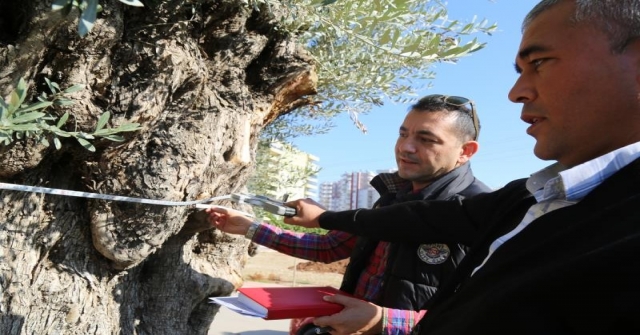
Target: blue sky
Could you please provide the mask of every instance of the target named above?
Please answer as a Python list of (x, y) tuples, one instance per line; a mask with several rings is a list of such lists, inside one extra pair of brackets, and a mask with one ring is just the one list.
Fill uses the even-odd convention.
[[(432, 87), (418, 92), (419, 96), (438, 93), (468, 97), (476, 102), (482, 126), (479, 151), (472, 159), (472, 167), (477, 177), (493, 188), (497, 188), (514, 179), (525, 177), (551, 163), (538, 160), (533, 153), (534, 139), (526, 134), (527, 125), (519, 119), (521, 105), (510, 102), (506, 96), (517, 77), (514, 68), (515, 55), (521, 38), (520, 26), (525, 14), (539, 1), (535, 0), (450, 0), (447, 6), (450, 19), (457, 19), (463, 22), (471, 21), (475, 14), (480, 19), (485, 18), (498, 24), (498, 31), (491, 36), (478, 35), (481, 40), (488, 43), (485, 48), (467, 57), (461, 58), (457, 64), (438, 64), (434, 66), (436, 77), (431, 83)], [(337, 181), (343, 173), (355, 171), (373, 171), (396, 167), (393, 151), (399, 128), (410, 105), (387, 104), (359, 117), (368, 129), (368, 133), (364, 134), (354, 127), (347, 114), (335, 118), (336, 127), (326, 134), (297, 138), (292, 142), (300, 149), (319, 157), (321, 170), (318, 176), (319, 182)]]

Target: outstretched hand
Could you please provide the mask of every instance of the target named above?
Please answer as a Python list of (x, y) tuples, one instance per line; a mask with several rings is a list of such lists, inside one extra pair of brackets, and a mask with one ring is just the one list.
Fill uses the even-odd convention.
[(318, 219), (321, 214), (327, 210), (314, 200), (308, 199), (301, 199), (289, 202), (284, 205), (291, 207), (296, 208), (297, 212), (295, 216), (289, 217), (285, 217), (284, 220), (285, 223), (309, 228), (315, 228), (320, 227), (319, 224)]
[(345, 306), (343, 310), (336, 314), (330, 316), (318, 317), (314, 318), (314, 324), (321, 327), (332, 327), (331, 335), (339, 335), (356, 334), (360, 335), (379, 334), (382, 332), (382, 307), (376, 305), (362, 300), (341, 295), (335, 295), (333, 296), (325, 296), (323, 300), (327, 301), (337, 303)]
[(232, 234), (242, 235), (246, 234), (253, 221), (243, 213), (232, 209), (217, 207), (213, 207), (205, 210), (208, 215), (209, 223), (214, 227), (224, 232)]

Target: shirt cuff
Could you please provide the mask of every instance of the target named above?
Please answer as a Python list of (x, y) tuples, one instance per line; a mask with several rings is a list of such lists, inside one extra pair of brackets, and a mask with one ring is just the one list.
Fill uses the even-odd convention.
[(390, 333), (389, 321), (388, 308), (383, 307), (382, 310), (382, 330), (381, 334), (384, 335), (389, 335)]
[(248, 229), (245, 235), (245, 238), (252, 240), (254, 235), (260, 224), (259, 223), (254, 221)]

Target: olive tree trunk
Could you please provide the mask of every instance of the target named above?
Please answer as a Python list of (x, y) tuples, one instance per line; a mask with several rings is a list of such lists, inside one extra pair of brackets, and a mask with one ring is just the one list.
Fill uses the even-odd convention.
[[(96, 141), (96, 152), (88, 152), (72, 138), (64, 140), (60, 151), (26, 139), (0, 148), (0, 182), (177, 201), (191, 200), (241, 191), (253, 167), (257, 138), (262, 128), (280, 115), (309, 103), (306, 96), (314, 94), (316, 81), (312, 60), (290, 35), (274, 27), (284, 9), (274, 5), (255, 7), (244, 5), (242, 0), (147, 0), (144, 8), (129, 7), (116, 0), (102, 0), (103, 9), (91, 33), (82, 39), (77, 34), (77, 10), (66, 16), (51, 11), (51, 0), (1, 0), (0, 5), (0, 94), (5, 98), (22, 76), (31, 85), (30, 98), (46, 91), (45, 76), (63, 88), (79, 82), (87, 88), (72, 95), (78, 101), (68, 109), (72, 115), (65, 129), (91, 132), (100, 114), (110, 111), (112, 128), (126, 122), (140, 122), (142, 130), (125, 134), (125, 142)], [(217, 306), (208, 303), (208, 297), (228, 295), (242, 283), (241, 270), (248, 256), (248, 242), (209, 228), (203, 221), (194, 219), (195, 210), (188, 207), (168, 207), (0, 190), (0, 334), (205, 334), (216, 327)]]

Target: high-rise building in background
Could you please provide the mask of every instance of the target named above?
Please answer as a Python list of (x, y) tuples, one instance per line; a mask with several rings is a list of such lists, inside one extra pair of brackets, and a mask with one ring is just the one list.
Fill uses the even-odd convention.
[(333, 182), (324, 182), (320, 184), (320, 190), (318, 200), (327, 210), (337, 211), (361, 208), (371, 208), (379, 196), (376, 190), (370, 185), (370, 181), (378, 174), (384, 172), (392, 172), (396, 170), (386, 170), (375, 172), (353, 172), (343, 174), (340, 180)]
[(331, 200), (338, 198), (338, 192), (337, 187), (335, 187), (336, 183), (332, 182), (323, 182), (319, 184), (319, 189), (318, 202), (322, 205), (329, 210), (337, 210), (337, 206)]
[(311, 198), (317, 201), (329, 210), (337, 211), (361, 208), (371, 208), (379, 198), (379, 194), (370, 184), (371, 180), (380, 173), (391, 173), (396, 171), (395, 169), (381, 170), (374, 172), (368, 171), (350, 172), (344, 173), (338, 181), (318, 183), (317, 175), (319, 158), (296, 148), (290, 145), (279, 142), (273, 142), (259, 149), (257, 170), (250, 180), (248, 185), (251, 192), (279, 200), (287, 193), (289, 200), (305, 198)]

